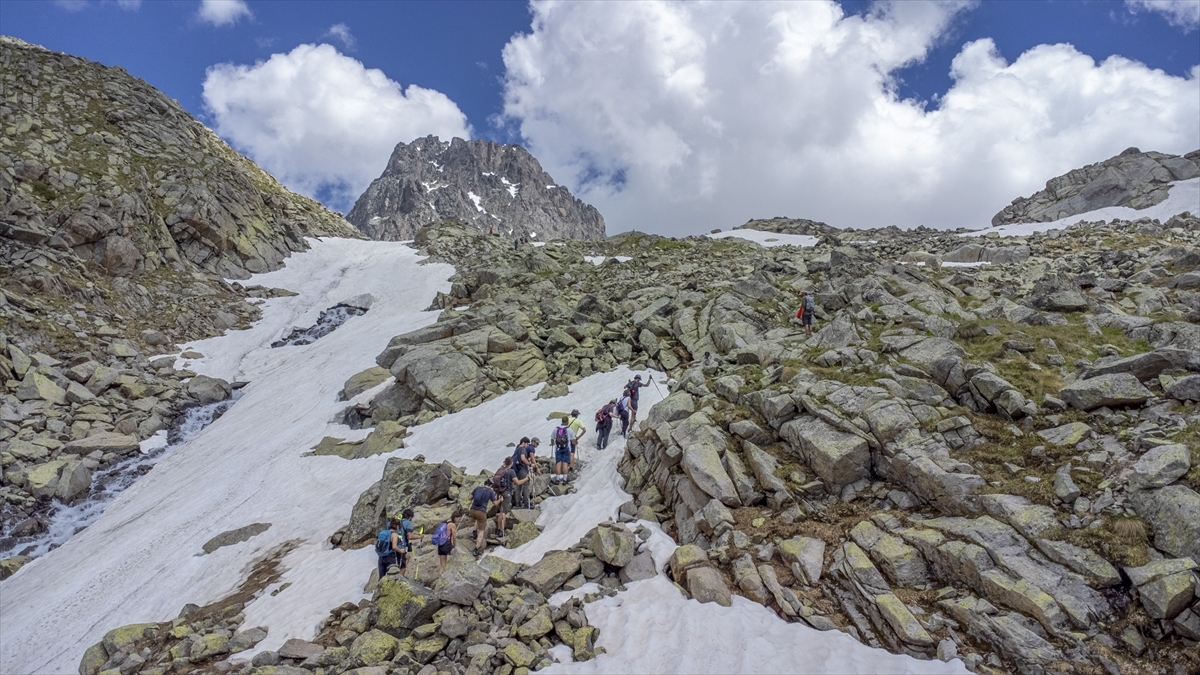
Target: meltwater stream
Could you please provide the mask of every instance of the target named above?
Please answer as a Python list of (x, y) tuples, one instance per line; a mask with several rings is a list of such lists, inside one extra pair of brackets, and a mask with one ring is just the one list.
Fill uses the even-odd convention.
[(183, 412), (167, 432), (167, 444), (144, 453), (137, 453), (93, 474), (92, 487), (88, 495), (68, 505), (54, 499), (48, 516), (49, 522), (44, 531), (32, 536), (0, 538), (0, 558), (16, 555), (39, 557), (57, 548), (97, 519), (113, 499), (151, 469), (157, 461), (177, 447), (187, 442), (226, 412), (242, 395), (241, 389), (235, 389), (229, 399), (210, 404), (190, 408)]

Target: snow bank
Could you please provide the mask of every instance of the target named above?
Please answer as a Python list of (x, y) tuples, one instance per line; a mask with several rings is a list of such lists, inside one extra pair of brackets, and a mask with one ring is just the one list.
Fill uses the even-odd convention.
[(784, 246), (813, 247), (818, 241), (817, 237), (806, 235), (781, 234), (750, 229), (737, 229), (726, 232), (705, 235), (711, 238), (717, 239), (728, 238), (739, 238), (751, 241), (766, 247)]
[(663, 574), (654, 578), (630, 584), (627, 591), (586, 605), (589, 622), (600, 630), (597, 644), (609, 652), (583, 663), (556, 663), (541, 672), (548, 674), (566, 673), (967, 673), (961, 662), (924, 661), (871, 648), (838, 631), (824, 632), (782, 620), (771, 610), (735, 594), (731, 608), (689, 600)]
[[(357, 495), (380, 476), (386, 456), (350, 461), (335, 457), (300, 457), (326, 434), (339, 436), (348, 429), (330, 422), (347, 404), (335, 400), (344, 380), (371, 365), (392, 336), (429, 324), (437, 315), (423, 311), (438, 291), (449, 291), (450, 265), (419, 265), (414, 250), (394, 243), (335, 239), (312, 242), (312, 250), (292, 256), (283, 270), (255, 276), (251, 283), (288, 288), (300, 294), (263, 303), (264, 317), (255, 327), (189, 345), (206, 356), (189, 364), (194, 371), (228, 379), (250, 381), (237, 405), (188, 443), (168, 454), (147, 474), (113, 501), (97, 521), (59, 548), (30, 563), (4, 583), (0, 606), (4, 627), (0, 634), (0, 673), (75, 673), (84, 650), (110, 629), (128, 623), (171, 620), (185, 602), (204, 604), (224, 597), (237, 589), (254, 561), (284, 542), (297, 541), (299, 546), (282, 561), (291, 586), (260, 608), (253, 603), (246, 613), (269, 620), (268, 648), (291, 636), (312, 637), (316, 623), (341, 601), (361, 598), (361, 587), (375, 562), (371, 549), (350, 552), (332, 551), (326, 539), (347, 520)], [(295, 325), (310, 325), (321, 311), (362, 292), (378, 298), (372, 308), (311, 345), (271, 349), (268, 345)], [(272, 523), (272, 528), (248, 541), (201, 556), (201, 546), (216, 534), (255, 522)]]
[(1127, 207), (1108, 207), (1054, 221), (1041, 223), (1021, 223), (997, 226), (965, 233), (961, 236), (976, 237), (994, 232), (1004, 236), (1027, 236), (1034, 233), (1065, 228), (1079, 222), (1109, 221), (1115, 219), (1127, 220), (1131, 221), (1146, 218), (1156, 219), (1163, 223), (1173, 216), (1186, 211), (1195, 214), (1200, 214), (1200, 177), (1188, 180), (1175, 182), (1170, 186), (1167, 199), (1156, 205), (1143, 209), (1135, 209)]

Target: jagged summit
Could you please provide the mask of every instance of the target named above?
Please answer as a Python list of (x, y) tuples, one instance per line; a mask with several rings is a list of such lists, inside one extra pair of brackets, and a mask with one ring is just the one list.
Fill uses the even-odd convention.
[(1150, 151), (1146, 153), (1132, 146), (1113, 158), (1074, 170), (1047, 181), (1045, 189), (1027, 197), (1019, 197), (992, 218), (992, 226), (1026, 222), (1048, 222), (1107, 207), (1120, 206), (1141, 209), (1156, 205), (1168, 197), (1169, 183), (1200, 177), (1200, 149), (1182, 156)]
[(603, 216), (593, 207), (572, 196), (568, 189), (558, 184), (528, 151), (518, 145), (502, 144), (480, 139), (468, 141), (458, 138), (445, 142), (432, 135), (397, 145), (383, 174), (370, 185), (346, 218), (371, 238), (391, 241), (412, 239), (419, 227), (446, 219), (459, 219), (486, 231), (493, 228), (501, 234), (541, 238), (592, 239), (605, 237)]
[(166, 95), (119, 67), (111, 68), (71, 55), (53, 52), (14, 38), (0, 36), (0, 70), (5, 94), (0, 109), (5, 128), (0, 140), (0, 239), (66, 251), (114, 276), (136, 276), (167, 264), (186, 271), (198, 270), (236, 279), (279, 267), (290, 252), (306, 249), (305, 236), (360, 236), (344, 220), (315, 201), (290, 192), (251, 161), (243, 157)]

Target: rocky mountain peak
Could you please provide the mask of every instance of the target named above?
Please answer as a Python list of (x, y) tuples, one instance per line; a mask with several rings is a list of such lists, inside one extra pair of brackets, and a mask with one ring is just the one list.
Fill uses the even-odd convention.
[(1112, 158), (1074, 170), (1047, 181), (1045, 189), (1027, 197), (1019, 197), (992, 218), (992, 226), (1026, 222), (1047, 222), (1107, 207), (1122, 206), (1140, 209), (1156, 205), (1167, 198), (1170, 183), (1200, 176), (1200, 149), (1182, 156), (1156, 152), (1143, 152), (1134, 146)]
[(432, 135), (397, 145), (383, 174), (370, 185), (346, 218), (371, 238), (396, 241), (412, 239), (419, 227), (447, 219), (460, 220), (485, 230), (507, 235), (539, 238), (592, 239), (605, 237), (604, 221), (598, 210), (574, 197), (566, 187), (559, 185), (524, 147), (478, 139), (469, 141), (457, 138), (445, 142)]

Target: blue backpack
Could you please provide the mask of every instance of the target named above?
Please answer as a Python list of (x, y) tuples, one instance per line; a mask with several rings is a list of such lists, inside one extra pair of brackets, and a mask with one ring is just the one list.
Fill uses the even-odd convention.
[(432, 543), (437, 546), (441, 546), (449, 542), (450, 536), (446, 522), (442, 522), (436, 528), (432, 536)]
[(375, 544), (375, 549), (377, 556), (382, 557), (386, 556), (392, 553), (391, 540), (392, 531), (386, 528), (380, 531)]

